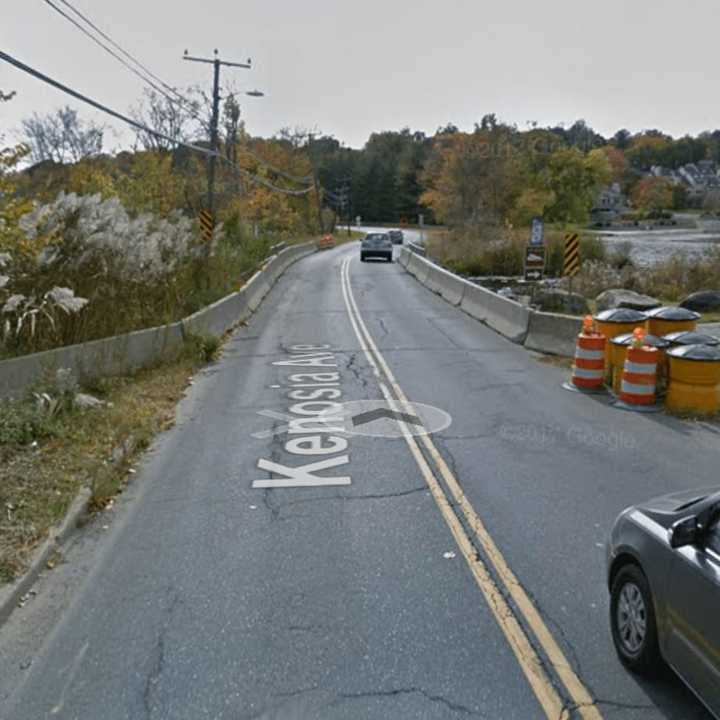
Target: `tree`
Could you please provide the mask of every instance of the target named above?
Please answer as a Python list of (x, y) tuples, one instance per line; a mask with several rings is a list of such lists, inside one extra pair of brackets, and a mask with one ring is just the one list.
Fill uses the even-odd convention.
[(612, 143), (620, 150), (626, 150), (630, 146), (631, 142), (632, 134), (626, 129), (621, 129), (616, 132), (612, 139)]
[(658, 165), (662, 165), (663, 161), (667, 159), (667, 152), (670, 146), (672, 139), (659, 133), (659, 131), (651, 130), (632, 138), (631, 146), (626, 150), (626, 156), (629, 163), (635, 168), (642, 171), (649, 171), (652, 166)]
[(37, 163), (50, 160), (61, 164), (77, 162), (84, 158), (100, 155), (102, 151), (105, 126), (80, 119), (76, 110), (66, 106), (53, 113), (42, 116), (35, 114), (21, 123), (28, 144), (31, 149), (30, 156), (33, 162)]
[(198, 113), (197, 102), (189, 101), (183, 104), (180, 100), (174, 101), (150, 88), (145, 88), (143, 100), (131, 110), (131, 117), (139, 123), (164, 136), (162, 137), (146, 131), (137, 129), (135, 133), (136, 137), (136, 146), (147, 151), (170, 151), (180, 142), (188, 141), (198, 126), (195, 118)]
[(546, 209), (546, 219), (566, 223), (582, 223), (587, 221), (595, 194), (601, 186), (607, 184), (611, 176), (611, 169), (606, 153), (601, 149), (596, 149), (585, 155), (576, 148), (566, 148), (557, 151), (550, 156), (545, 174), (545, 187), (553, 193), (553, 201)]
[(478, 227), (490, 225), (498, 226), (506, 221), (518, 197), (521, 193), (524, 167), (522, 158), (514, 143), (515, 129), (505, 125), (493, 124), (489, 116), (485, 126), (478, 126), (472, 134), (458, 133), (436, 135), (432, 154), (426, 164), (422, 179), (425, 189), (420, 201), (432, 209), (437, 219), (455, 227), (461, 226)]
[(226, 156), (230, 162), (237, 163), (237, 148), (240, 137), (244, 132), (244, 124), (241, 119), (241, 110), (235, 94), (231, 93), (226, 97), (223, 107), (223, 126), (225, 133), (224, 139)]
[(632, 200), (635, 206), (640, 209), (646, 211), (658, 211), (670, 209), (673, 204), (673, 184), (669, 179), (661, 177), (646, 177), (639, 181), (635, 186), (632, 193)]
[(611, 174), (611, 181), (619, 183), (624, 182), (627, 170), (627, 161), (623, 152), (619, 149), (611, 145), (608, 145), (602, 148), (602, 150), (606, 156), (610, 166)]
[[(30, 151), (26, 145), (21, 144), (13, 146), (0, 147), (0, 253), (10, 252), (15, 257), (18, 252), (32, 255), (32, 249), (29, 245), (24, 233), (19, 229), (19, 221), (21, 217), (32, 209), (32, 202), (18, 197), (16, 190), (15, 173), (17, 166)], [(16, 93), (5, 93), (0, 89), (0, 103), (10, 102)], [(0, 135), (0, 144), (5, 142), (4, 136)], [(2, 268), (0, 268), (0, 276), (3, 276)]]

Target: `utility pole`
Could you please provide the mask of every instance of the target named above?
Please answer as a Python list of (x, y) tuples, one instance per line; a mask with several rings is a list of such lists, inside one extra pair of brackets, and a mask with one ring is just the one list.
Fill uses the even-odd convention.
[(313, 143), (314, 137), (313, 133), (308, 133), (308, 152), (310, 157), (313, 179), (314, 191), (317, 209), (319, 229), (321, 236), (324, 232), (322, 213), (322, 203), (320, 194), (316, 164), (313, 151)]
[(348, 214), (347, 229), (347, 236), (351, 238), (352, 211), (351, 178), (347, 178), (347, 183), (345, 187), (345, 197), (347, 205)]
[(218, 49), (214, 49), (214, 59), (194, 57), (189, 55), (186, 49), (183, 59), (188, 61), (205, 63), (214, 65), (213, 102), (210, 130), (211, 153), (208, 164), (208, 184), (207, 211), (214, 217), (214, 195), (216, 164), (218, 149), (219, 132), (218, 131), (220, 106), (220, 70), (221, 66), (249, 69), (253, 66), (250, 58), (246, 63), (237, 63), (219, 60)]
[(336, 193), (339, 199), (339, 205), (341, 212), (341, 218), (347, 211), (347, 234), (349, 238), (351, 235), (352, 213), (351, 192), (351, 177), (340, 178), (341, 185), (337, 188)]

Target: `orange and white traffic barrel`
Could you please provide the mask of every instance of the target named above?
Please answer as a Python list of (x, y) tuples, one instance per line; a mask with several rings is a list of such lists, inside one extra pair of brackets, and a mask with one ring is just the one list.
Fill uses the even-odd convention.
[(603, 388), (605, 364), (605, 353), (606, 337), (600, 333), (586, 334), (581, 333), (577, 338), (574, 364), (572, 368), (571, 382), (575, 387), (585, 390), (599, 390)]
[(619, 399), (623, 403), (630, 408), (654, 406), (656, 397), (657, 372), (659, 356), (659, 352), (657, 348), (646, 346), (641, 347), (628, 347), (621, 382)]
[(334, 237), (330, 234), (325, 234), (320, 240), (317, 245), (318, 249), (325, 249), (334, 248), (336, 243)]
[(587, 392), (603, 392), (605, 365), (605, 353), (606, 339), (604, 335), (595, 331), (593, 319), (589, 316), (585, 318), (582, 331), (577, 337), (574, 363), (572, 367), (571, 379), (569, 384), (564, 385), (565, 389), (577, 390)]
[[(611, 349), (610, 354), (610, 374), (612, 378), (612, 391), (619, 396), (621, 389), (622, 378), (626, 359), (627, 349), (632, 345), (635, 338), (635, 333), (630, 333), (613, 337), (610, 342)], [(642, 337), (643, 345), (657, 348), (659, 352), (657, 374), (658, 387), (662, 388), (666, 372), (666, 361), (665, 352), (671, 343), (668, 339), (647, 334)]]

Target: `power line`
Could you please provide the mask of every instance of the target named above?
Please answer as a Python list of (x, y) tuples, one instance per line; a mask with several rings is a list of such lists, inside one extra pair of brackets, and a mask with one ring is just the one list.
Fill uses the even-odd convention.
[(302, 184), (312, 183), (312, 175), (301, 177), (292, 175), (278, 168), (262, 158), (252, 151), (245, 147), (240, 146), (239, 151), (253, 158), (270, 170), (287, 179)]
[(53, 79), (1, 50), (0, 51), (0, 59), (80, 101), (133, 127), (179, 146), (192, 150), (206, 156), (213, 156), (218, 157), (233, 168), (236, 172), (249, 178), (251, 182), (262, 185), (274, 191), (297, 196), (307, 194), (312, 188), (298, 191), (282, 188), (267, 181), (234, 164), (220, 153), (211, 151), (198, 145), (182, 141), (159, 132), (144, 125), (92, 99)]
[(64, 5), (70, 9), (88, 25), (120, 52), (150, 77), (162, 86), (169, 92), (176, 96), (180, 101), (189, 102), (184, 96), (171, 86), (156, 75), (145, 65), (130, 53), (123, 48), (89, 18), (75, 7), (67, 0), (58, 0)]
[[(67, 0), (57, 0), (67, 7), (103, 38), (138, 67), (143, 71), (141, 72), (129, 64), (112, 49), (99, 40), (79, 23), (60, 8), (51, 0), (44, 0), (48, 5), (114, 58), (135, 75), (174, 104), (185, 104), (192, 117), (202, 123), (207, 122), (197, 111), (195, 104), (161, 79), (115, 41), (89, 18)], [(312, 176), (299, 177), (286, 172), (270, 163), (248, 149), (241, 146), (240, 150), (280, 176), (299, 184), (306, 184), (312, 180)], [(167, 92), (174, 94), (177, 99), (170, 97)], [(157, 82), (161, 87), (155, 84), (153, 80)]]
[[(177, 104), (185, 103), (192, 106), (192, 103), (173, 90), (174, 94), (178, 96), (180, 100), (173, 98), (160, 86), (151, 79), (131, 65), (110, 47), (97, 38), (77, 21), (59, 7), (51, 0), (43, 0), (49, 6), (119, 62), (127, 69), (139, 78), (146, 84), (162, 95), (172, 103)], [(114, 41), (108, 40), (114, 45), (120, 49), (125, 55), (131, 56), (123, 50)], [(155, 76), (134, 60), (151, 78)], [(70, 7), (81, 17), (85, 18), (64, 0), (59, 0)], [(97, 31), (104, 37), (106, 37), (101, 31)], [(88, 20), (84, 20), (94, 27)], [(162, 84), (165, 85), (162, 81), (158, 81)]]
[(312, 185), (302, 190), (293, 190), (279, 187), (259, 176), (255, 175), (233, 163), (222, 155), (220, 155), (221, 160), (228, 164), (235, 172), (243, 175), (249, 178), (252, 183), (261, 185), (273, 191), (282, 193), (293, 196), (302, 196), (311, 192), (314, 188)]
[(200, 146), (184, 142), (166, 135), (150, 128), (78, 92), (23, 63), (0, 49), (0, 59), (5, 61), (23, 71), (88, 105), (117, 119), (137, 129), (178, 145), (208, 155), (212, 153), (206, 149)]

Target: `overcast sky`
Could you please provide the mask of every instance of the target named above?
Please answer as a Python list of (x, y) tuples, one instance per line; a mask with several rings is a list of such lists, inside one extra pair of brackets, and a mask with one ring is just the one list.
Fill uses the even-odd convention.
[[(656, 127), (677, 136), (720, 127), (720, 94), (717, 89), (719, 0), (607, 0), (598, 3), (579, 0), (443, 0), (205, 0), (193, 3), (164, 0), (71, 0), (74, 5), (169, 84), (181, 87), (196, 83), (211, 84), (211, 67), (180, 61), (184, 50), (208, 56), (217, 47), (224, 59), (254, 59), (254, 70), (225, 70), (241, 89), (258, 88), (268, 94), (264, 99), (245, 98), (243, 113), (250, 133), (269, 136), (285, 126), (319, 129), (354, 147), (362, 146), (371, 132), (407, 126), (430, 133), (450, 121), (467, 130), (487, 112), (522, 127), (531, 120), (543, 125), (567, 123), (581, 117), (606, 136), (625, 126), (632, 131)], [(1, 50), (124, 113), (142, 94), (142, 83), (57, 14), (42, 0), (2, 0)], [(49, 112), (67, 101), (61, 93), (0, 62), (0, 90), (17, 90), (18, 98), (1, 109), (0, 131), (16, 128), (20, 119), (34, 112)], [(121, 130), (119, 122), (108, 120), (111, 127)]]

